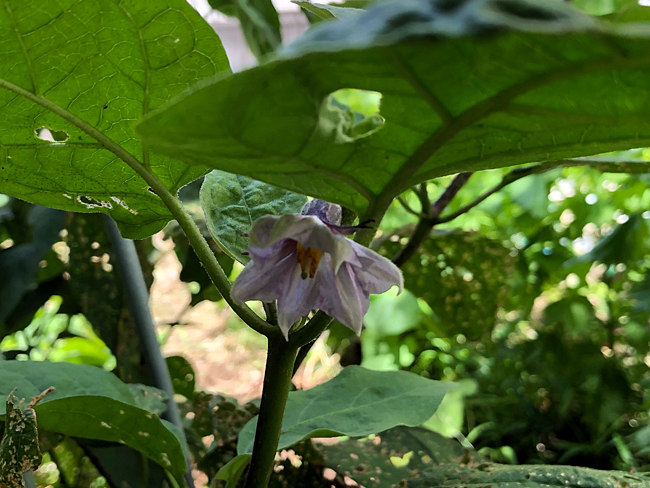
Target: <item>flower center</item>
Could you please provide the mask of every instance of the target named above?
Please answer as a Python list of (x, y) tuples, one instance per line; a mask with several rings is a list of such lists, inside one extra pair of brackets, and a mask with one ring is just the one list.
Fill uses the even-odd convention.
[(314, 278), (317, 269), (323, 252), (319, 250), (311, 248), (305, 248), (297, 241), (297, 248), (296, 252), (297, 260), (300, 265), (302, 272), (301, 277), (305, 280), (309, 275), (309, 278)]

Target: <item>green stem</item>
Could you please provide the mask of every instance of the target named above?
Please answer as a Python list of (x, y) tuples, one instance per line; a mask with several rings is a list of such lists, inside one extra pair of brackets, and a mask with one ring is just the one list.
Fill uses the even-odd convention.
[(170, 192), (166, 186), (136, 158), (117, 143), (88, 123), (48, 99), (24, 89), (5, 80), (0, 78), (0, 87), (17, 94), (50, 111), (78, 128), (93, 138), (109, 151), (114, 154), (130, 167), (145, 181), (164, 203), (185, 233), (199, 259), (218, 290), (236, 314), (253, 329), (265, 335), (279, 334), (279, 330), (267, 323), (253, 312), (249, 307), (235, 303), (230, 296), (230, 282), (202, 234), (178, 198)]
[(296, 359), (298, 348), (289, 343), (281, 336), (269, 337), (267, 358), (264, 379), (264, 383), (256, 432), (253, 448), (251, 462), (244, 488), (267, 488), (273, 469), (276, 451), (277, 451), (286, 404), (291, 385), (294, 364)]

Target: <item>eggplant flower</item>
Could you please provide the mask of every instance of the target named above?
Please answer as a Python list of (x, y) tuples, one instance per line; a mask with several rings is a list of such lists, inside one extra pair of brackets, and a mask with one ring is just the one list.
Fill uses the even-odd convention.
[(322, 212), (315, 215), (288, 214), (280, 216), (264, 216), (254, 222), (250, 231), (249, 253), (251, 260), (234, 282), (231, 292), (232, 298), (240, 303), (250, 300), (269, 302), (277, 300), (279, 326), (286, 339), (295, 322), (315, 309), (321, 310), (359, 334), (362, 328), (362, 321), (369, 307), (369, 295), (384, 293), (395, 285), (402, 291), (403, 281), (401, 271), (389, 260), (345, 237), (357, 228), (342, 227), (329, 222)]

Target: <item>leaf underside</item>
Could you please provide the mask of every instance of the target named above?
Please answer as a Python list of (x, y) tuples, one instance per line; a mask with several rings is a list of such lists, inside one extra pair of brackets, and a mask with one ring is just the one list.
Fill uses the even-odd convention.
[[(113, 375), (97, 367), (76, 364), (23, 361), (1, 361), (0, 366), (0, 397), (5, 397), (16, 387), (16, 398), (31, 398), (51, 386), (56, 389), (33, 408), (38, 417), (38, 428), (71, 436), (115, 442), (127, 445), (139, 451), (168, 470), (181, 484), (186, 468), (182, 447), (171, 426), (150, 412), (138, 407), (128, 387)], [(4, 405), (0, 405), (0, 418), (6, 414)]]
[[(395, 195), (418, 182), (447, 174), (588, 155), (650, 144), (650, 84), (650, 24), (603, 24), (561, 2), (536, 2), (520, 0), (472, 0), (464, 2), (401, 0), (382, 2), (354, 17), (319, 24), (268, 64), (205, 84), (161, 111), (146, 117), (137, 129), (155, 150), (198, 164), (249, 176), (281, 187), (352, 207), (363, 214), (381, 212)], [(385, 126), (368, 137), (342, 144), (336, 135), (342, 128), (323, 123), (318, 114), (329, 94), (346, 87), (383, 93), (381, 111)]]
[(228, 68), (224, 51), (213, 29), (183, 0), (162, 0), (154, 3), (135, 0), (63, 0), (55, 2), (39, 2), (35, 0), (0, 0), (0, 179), (0, 191), (34, 203), (70, 211), (108, 213), (116, 220), (125, 236), (141, 239), (159, 230), (171, 219), (168, 210), (140, 177), (92, 134), (95, 129), (137, 158), (145, 169), (154, 173), (173, 192), (207, 172), (205, 168), (187, 165), (165, 156), (150, 155), (134, 133), (133, 123), (151, 110), (157, 108), (196, 82)]
[[(278, 450), (284, 449), (302, 440), (315, 437), (352, 436), (364, 436), (383, 431), (398, 425), (414, 426), (421, 425), (434, 414), (445, 395), (455, 387), (455, 383), (434, 381), (404, 371), (374, 371), (355, 366), (349, 366), (333, 379), (311, 389), (291, 392), (286, 407)], [(257, 421), (255, 416), (240, 432), (237, 449), (239, 454), (249, 453), (252, 449)]]

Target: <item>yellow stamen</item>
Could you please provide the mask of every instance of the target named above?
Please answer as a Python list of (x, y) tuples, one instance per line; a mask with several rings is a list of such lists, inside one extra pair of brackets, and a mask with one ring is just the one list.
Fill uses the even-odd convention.
[(316, 272), (323, 253), (319, 250), (311, 248), (304, 248), (301, 244), (297, 242), (297, 260), (301, 267), (302, 273), (301, 275), (302, 279), (310, 278), (314, 278)]

